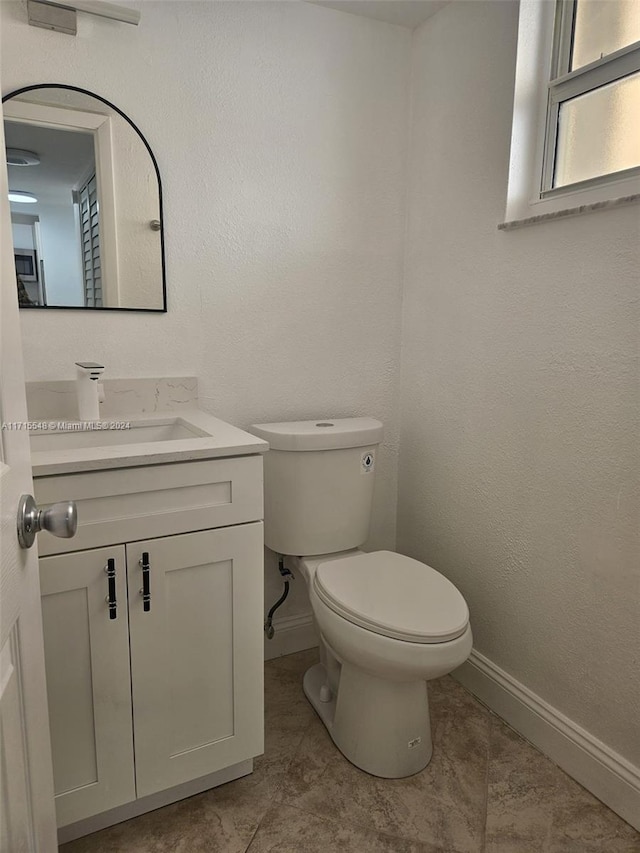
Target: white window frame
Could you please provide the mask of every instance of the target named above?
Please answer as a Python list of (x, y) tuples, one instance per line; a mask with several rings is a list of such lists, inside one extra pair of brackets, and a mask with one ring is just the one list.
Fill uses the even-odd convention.
[(629, 46), (572, 72), (567, 71), (569, 67), (574, 0), (521, 0), (520, 10), (508, 196), (505, 220), (510, 222), (640, 194), (640, 168), (631, 169), (556, 188), (551, 187), (553, 175), (559, 106), (563, 101), (612, 82), (640, 69), (640, 42)]

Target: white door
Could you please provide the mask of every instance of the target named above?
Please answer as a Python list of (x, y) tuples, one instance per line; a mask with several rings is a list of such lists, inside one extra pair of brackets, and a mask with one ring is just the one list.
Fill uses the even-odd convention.
[[(0, 434), (0, 853), (52, 853), (57, 849), (53, 786), (44, 663), (37, 549), (22, 550), (17, 541), (16, 518), (20, 495), (32, 492), (31, 468), (27, 430), (23, 428), (11, 429), (3, 428)], [(3, 427), (27, 421), (27, 417), (8, 196), (7, 172), (3, 157), (0, 173), (0, 417)], [(0, 150), (4, 152), (4, 131), (0, 120)]]

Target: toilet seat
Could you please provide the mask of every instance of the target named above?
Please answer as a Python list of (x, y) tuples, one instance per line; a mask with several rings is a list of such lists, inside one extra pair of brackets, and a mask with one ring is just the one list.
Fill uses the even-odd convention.
[(313, 586), (319, 598), (333, 611), (354, 624), (384, 636), (413, 643), (432, 644), (443, 643), (460, 637), (468, 627), (469, 613), (464, 597), (451, 582), (432, 568), (414, 559), (388, 551), (357, 554), (320, 563), (314, 575)]

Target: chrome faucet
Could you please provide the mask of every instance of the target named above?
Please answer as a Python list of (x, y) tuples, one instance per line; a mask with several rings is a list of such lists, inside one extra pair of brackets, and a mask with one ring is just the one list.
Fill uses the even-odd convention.
[(104, 392), (103, 385), (97, 381), (104, 371), (104, 366), (93, 362), (75, 362), (78, 369), (76, 383), (79, 419), (83, 421), (95, 421), (100, 419), (99, 403), (104, 401)]

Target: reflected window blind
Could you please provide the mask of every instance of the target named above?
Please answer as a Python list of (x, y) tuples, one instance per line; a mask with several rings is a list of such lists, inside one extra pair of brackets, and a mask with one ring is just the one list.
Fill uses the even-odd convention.
[(90, 307), (103, 307), (100, 249), (99, 212), (96, 177), (95, 173), (79, 191), (80, 222), (81, 232), (84, 290), (85, 306)]

